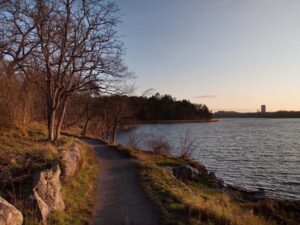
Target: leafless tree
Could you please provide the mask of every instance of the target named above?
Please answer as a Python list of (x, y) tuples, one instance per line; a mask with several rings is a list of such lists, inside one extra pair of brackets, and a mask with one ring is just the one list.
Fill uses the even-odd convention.
[(153, 94), (155, 91), (156, 90), (152, 88), (148, 88), (150, 89), (146, 89), (145, 92), (144, 90), (141, 96), (143, 97), (147, 97), (153, 95)]
[(131, 119), (134, 113), (134, 109), (133, 109), (128, 101), (128, 99), (121, 96), (115, 96), (114, 99), (111, 99), (110, 105), (107, 112), (109, 113), (107, 116), (107, 121), (108, 119), (110, 126), (111, 124), (111, 143), (115, 143), (116, 139), (117, 132), (119, 128), (120, 125), (126, 120)]
[(49, 141), (53, 142), (59, 139), (61, 129), (70, 97), (77, 92), (89, 90), (95, 90), (108, 93), (118, 88), (121, 80), (130, 75), (122, 62), (123, 46), (118, 39), (115, 28), (119, 20), (117, 14), (118, 10), (114, 4), (99, 0), (58, 0), (54, 1), (38, 0), (25, 1), (9, 0), (9, 4), (1, 11), (0, 20), (2, 24), (0, 34), (4, 37), (0, 44), (0, 51), (2, 56), (7, 58), (10, 62), (8, 66), (25, 75), (29, 80), (34, 81), (44, 92), (47, 100)]
[(145, 142), (146, 146), (156, 154), (165, 156), (170, 155), (171, 146), (170, 145), (167, 140), (166, 140), (164, 136), (158, 136), (151, 134), (152, 137)]
[(143, 136), (139, 134), (136, 130), (134, 130), (130, 132), (128, 140), (127, 146), (133, 149), (138, 149), (140, 146), (144, 141), (144, 140)]
[(197, 145), (197, 141), (196, 140), (192, 135), (191, 130), (186, 130), (180, 140), (180, 157), (185, 158), (191, 158), (193, 153), (196, 149)]

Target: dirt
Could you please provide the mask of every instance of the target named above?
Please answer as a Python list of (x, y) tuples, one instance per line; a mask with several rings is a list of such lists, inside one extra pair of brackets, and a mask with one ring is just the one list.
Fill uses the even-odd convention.
[(96, 150), (98, 159), (99, 160), (100, 170), (97, 182), (96, 195), (95, 193), (96, 203), (96, 208), (92, 220), (92, 224), (97, 225), (160, 225), (160, 216), (158, 210), (144, 192), (139, 182), (138, 166), (135, 159), (131, 159), (125, 156), (113, 147), (108, 146), (97, 140), (91, 139), (81, 139), (91, 145)]

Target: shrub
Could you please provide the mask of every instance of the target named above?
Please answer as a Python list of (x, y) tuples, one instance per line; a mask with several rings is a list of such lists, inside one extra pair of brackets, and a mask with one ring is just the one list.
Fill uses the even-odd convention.
[(193, 153), (196, 149), (197, 145), (197, 141), (196, 140), (192, 135), (191, 131), (190, 130), (186, 130), (183, 136), (180, 140), (180, 157), (185, 158), (191, 159)]
[(147, 143), (146, 143), (152, 151), (156, 154), (161, 155), (166, 155), (164, 156), (170, 155), (170, 146), (168, 142), (161, 136), (161, 137), (150, 139), (152, 140), (147, 141)]
[(143, 141), (143, 137), (139, 135), (138, 134), (136, 131), (134, 131), (130, 132), (130, 133), (128, 141), (127, 146), (132, 149), (137, 149)]

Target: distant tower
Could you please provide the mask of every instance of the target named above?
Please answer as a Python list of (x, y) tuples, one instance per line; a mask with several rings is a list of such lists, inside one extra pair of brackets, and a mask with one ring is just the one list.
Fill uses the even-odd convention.
[(266, 113), (266, 105), (261, 105), (261, 113)]

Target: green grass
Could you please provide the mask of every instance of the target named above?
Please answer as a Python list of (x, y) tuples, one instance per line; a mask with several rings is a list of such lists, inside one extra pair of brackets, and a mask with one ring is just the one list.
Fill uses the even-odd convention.
[(133, 149), (129, 149), (123, 146), (115, 146), (121, 151), (132, 157), (137, 158), (140, 163), (141, 183), (147, 193), (159, 208), (164, 219), (164, 223), (170, 225), (201, 225), (205, 224), (226, 225), (265, 225), (288, 224), (293, 225), (300, 224), (299, 209), (300, 201), (284, 201), (269, 199), (257, 202), (239, 202), (229, 196), (231, 195), (214, 188), (210, 184), (209, 177), (204, 176), (202, 181), (195, 181), (179, 180), (173, 177), (167, 167), (176, 165), (189, 164), (190, 160), (176, 158), (156, 155), (149, 152), (143, 152)]

